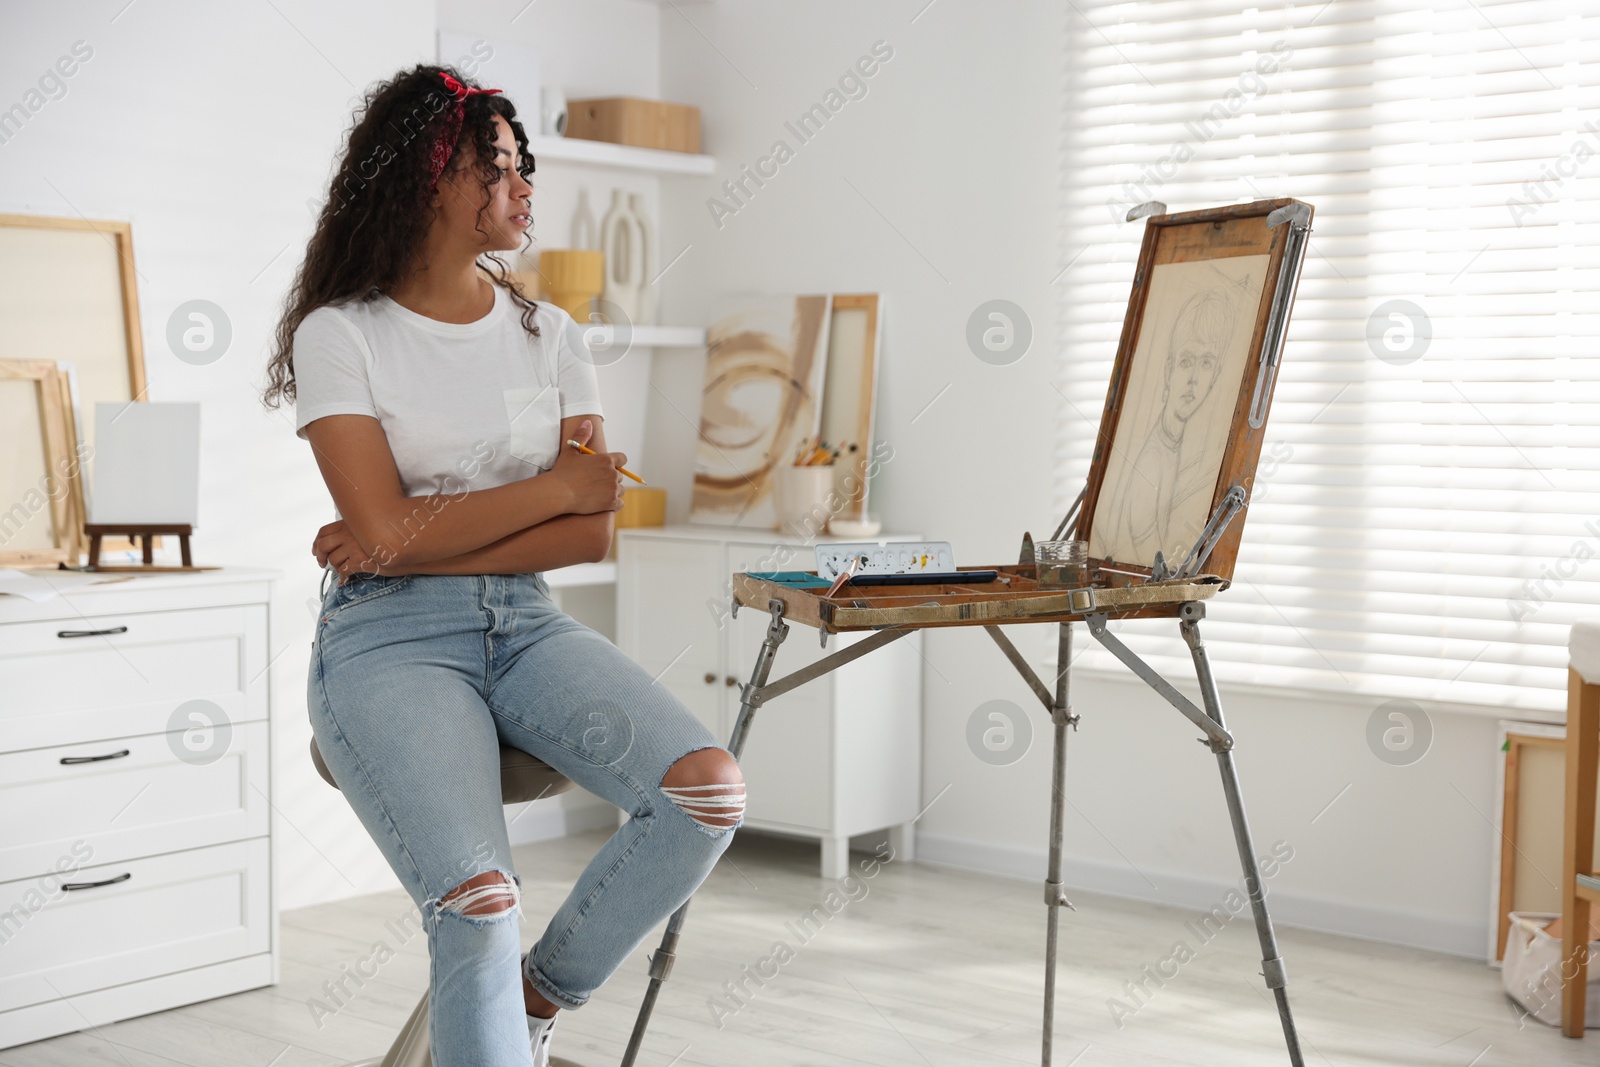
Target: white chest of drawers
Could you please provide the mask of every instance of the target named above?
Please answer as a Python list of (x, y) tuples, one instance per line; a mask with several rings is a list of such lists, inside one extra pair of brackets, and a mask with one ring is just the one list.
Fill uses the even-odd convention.
[(214, 571), (140, 576), (37, 603), (13, 596), (0, 596), (0, 1049), (277, 982), (278, 943), (272, 858), (268, 619), (273, 570), (226, 568)]

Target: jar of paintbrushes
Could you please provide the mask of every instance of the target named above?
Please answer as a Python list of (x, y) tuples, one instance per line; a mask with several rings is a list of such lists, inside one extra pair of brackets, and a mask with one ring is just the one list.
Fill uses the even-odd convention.
[(816, 435), (803, 441), (789, 463), (777, 467), (774, 500), (776, 528), (803, 536), (821, 533), (842, 501), (834, 492), (835, 462), (843, 449), (829, 446)]

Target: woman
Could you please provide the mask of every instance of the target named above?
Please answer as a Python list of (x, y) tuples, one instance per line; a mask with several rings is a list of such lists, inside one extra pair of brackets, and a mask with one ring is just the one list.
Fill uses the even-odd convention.
[[(544, 1067), (557, 1011), (582, 1006), (658, 923), (679, 907), (708, 875), (743, 819), (744, 787), (737, 763), (686, 708), (605, 638), (554, 607), (542, 571), (607, 556), (626, 456), (608, 453), (593, 364), (570, 315), (527, 299), (492, 252), (518, 250), (528, 229), (533, 161), (514, 107), (498, 90), (473, 88), (449, 68), (420, 65), (371, 90), (358, 116), (276, 335), (265, 403), (296, 402), (298, 435), (309, 441), (341, 519), (321, 529), (311, 548), (326, 574), (308, 682), (308, 706), (318, 747), (349, 802), (422, 912), (430, 942), (431, 1053), (436, 1067)], [(600, 849), (530, 952), (520, 957), (520, 899), (500, 797), (500, 743), (527, 751), (633, 816)], [(562, 444), (570, 439), (593, 448), (593, 456)]]

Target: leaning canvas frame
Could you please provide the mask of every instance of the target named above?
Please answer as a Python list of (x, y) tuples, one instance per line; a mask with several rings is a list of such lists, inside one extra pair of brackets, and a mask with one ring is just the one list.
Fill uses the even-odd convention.
[[(77, 427), (89, 471), (80, 473), (80, 492), (92, 491), (93, 425), (83, 414), (92, 412), (96, 401), (145, 401), (147, 384), (130, 222), (0, 213), (0, 358), (69, 360), (75, 371)], [(106, 551), (132, 550), (137, 543), (121, 537), (104, 540)]]
[[(1566, 732), (1564, 726), (1526, 721), (1500, 720), (1497, 729), (1494, 828), (1490, 886), (1491, 906), (1487, 952), (1490, 967), (1501, 967), (1511, 927), (1510, 912), (1559, 913), (1561, 909), (1560, 879), (1564, 844)], [(1600, 926), (1600, 911), (1591, 918), (1591, 931)], [(1600, 822), (1595, 837), (1600, 843)]]
[[(83, 550), (84, 509), (70, 391), (66, 374), (52, 361), (0, 359), (0, 382), (27, 385), (35, 418), (28, 420), (9, 417), (0, 420), (0, 451), (11, 458), (5, 474), (23, 490), (4, 504), (4, 514), (0, 516), (0, 566), (43, 566), (60, 563), (76, 565)], [(35, 519), (49, 523), (49, 545), (9, 547), (5, 544)], [(37, 445), (39, 463), (20, 466), (16, 457), (31, 457)], [(38, 434), (38, 442), (22, 440), (22, 436)], [(8, 396), (0, 407), (19, 400)]]
[[(832, 294), (820, 431), (825, 443), (844, 447), (836, 461), (834, 485), (841, 502), (831, 517), (855, 521), (866, 520), (869, 464), (875, 426), (877, 374), (882, 333), (880, 294)], [(854, 327), (856, 315), (860, 317), (859, 330)]]
[[(1149, 217), (1077, 523), (1075, 536), (1088, 542), (1092, 565), (1126, 574), (1151, 576), (1157, 546), (1170, 570), (1177, 570), (1204, 527), (1237, 486), (1247, 502), (1262, 446), (1265, 424), (1312, 213), (1312, 206), (1288, 198)], [(1243, 526), (1242, 508), (1222, 530), (1204, 561), (1203, 572), (1231, 581)], [(1203, 369), (1205, 349), (1211, 350), (1216, 373)]]
[(72, 364), (56, 361), (57, 375), (64, 421), (65, 437), (69, 452), (69, 473), (67, 485), (67, 536), (64, 543), (68, 555), (67, 564), (76, 568), (89, 546), (89, 539), (85, 527), (87, 520), (87, 507), (82, 462), (88, 451), (79, 417), (76, 390), (76, 374)]

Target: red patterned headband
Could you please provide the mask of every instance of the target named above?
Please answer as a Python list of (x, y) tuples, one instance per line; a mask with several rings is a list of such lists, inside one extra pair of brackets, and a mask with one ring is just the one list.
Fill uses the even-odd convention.
[(436, 189), (438, 180), (455, 149), (464, 121), (464, 100), (471, 95), (487, 95), (501, 93), (500, 89), (467, 88), (449, 73), (441, 71), (439, 75), (454, 98), (446, 109), (444, 124), (435, 140), (430, 157), (430, 190)]

